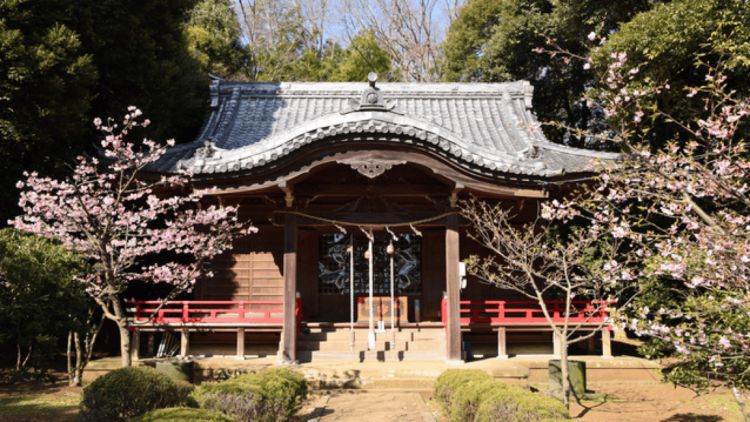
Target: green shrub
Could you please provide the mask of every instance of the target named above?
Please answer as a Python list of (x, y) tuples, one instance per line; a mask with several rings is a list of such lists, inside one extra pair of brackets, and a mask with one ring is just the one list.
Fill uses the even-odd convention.
[(233, 422), (233, 420), (219, 412), (206, 409), (201, 409), (186, 407), (177, 407), (173, 408), (157, 409), (130, 420), (133, 422)]
[(433, 398), (446, 409), (450, 409), (453, 395), (460, 386), (470, 381), (485, 380), (492, 380), (491, 376), (482, 370), (471, 370), (451, 369), (443, 372), (436, 380), (433, 391)]
[(451, 422), (458, 422), (473, 421), (475, 417), (480, 401), (484, 394), (491, 390), (506, 387), (506, 385), (498, 382), (493, 379), (481, 377), (483, 378), (472, 379), (461, 385), (452, 395), (450, 407), (446, 409)]
[(502, 388), (495, 388), (484, 392), (480, 398), (478, 407), (475, 414), (475, 421), (498, 421), (521, 422), (531, 422), (545, 420), (561, 420), (568, 419), (568, 412), (565, 406), (559, 401), (547, 396), (522, 389), (518, 387), (506, 385)]
[(236, 422), (275, 421), (277, 417), (272, 413), (261, 395), (251, 391), (243, 394), (231, 393), (209, 393), (204, 396), (203, 405), (208, 409), (213, 409), (224, 413), (233, 417)]
[(143, 414), (154, 409), (178, 406), (187, 394), (185, 387), (179, 388), (172, 380), (150, 368), (144, 367), (130, 367), (115, 370), (97, 379), (84, 389), (80, 415), (82, 421), (126, 421), (135, 416)]
[(206, 383), (196, 388), (192, 396), (201, 407), (217, 410), (231, 416), (238, 421), (267, 421), (272, 422), (289, 420), (302, 406), (307, 396), (307, 383), (302, 375), (284, 368), (275, 368), (249, 374), (241, 375), (222, 382), (214, 383)]
[(185, 405), (189, 407), (198, 407), (198, 405), (192, 397), (192, 393), (196, 387), (189, 382), (185, 381), (177, 381), (173, 380), (177, 389), (177, 392), (179, 403)]

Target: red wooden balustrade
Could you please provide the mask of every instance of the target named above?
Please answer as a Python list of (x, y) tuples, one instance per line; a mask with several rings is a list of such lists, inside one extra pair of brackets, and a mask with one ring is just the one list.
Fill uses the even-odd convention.
[[(521, 325), (535, 325), (548, 323), (538, 303), (532, 300), (461, 300), (460, 305), (460, 325), (487, 324), (500, 326)], [(615, 302), (575, 300), (571, 303), (577, 312), (571, 314), (569, 318), (570, 323), (598, 324), (604, 322), (608, 317), (607, 305)], [(565, 302), (561, 300), (546, 301), (547, 308), (554, 323), (563, 324), (565, 320)], [(441, 312), (443, 325), (447, 324), (447, 298), (443, 298)]]
[[(283, 325), (283, 301), (206, 301), (202, 300), (170, 301), (160, 308), (162, 301), (156, 300), (127, 301), (131, 315), (135, 323), (170, 324), (234, 324)], [(298, 297), (295, 308), (295, 316), (298, 326), (301, 320), (301, 301)]]

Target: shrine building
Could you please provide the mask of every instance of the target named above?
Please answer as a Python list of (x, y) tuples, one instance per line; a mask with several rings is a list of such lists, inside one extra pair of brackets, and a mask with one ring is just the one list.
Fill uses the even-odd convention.
[[(215, 203), (239, 206), (240, 219), (249, 219), (259, 231), (237, 241), (233, 249), (212, 263), (214, 277), (199, 281), (191, 293), (168, 303), (152, 319), (147, 318), (158, 302), (143, 299), (131, 303), (135, 354), (159, 354), (170, 348), (166, 336), (171, 333), (176, 355), (253, 355), (276, 354), (283, 361), (340, 360), (466, 360), (472, 355), (505, 357), (526, 352), (556, 354), (560, 345), (535, 303), (466, 275), (461, 262), (471, 255), (489, 253), (467, 236), (469, 229), (456, 210), (461, 201), (472, 196), (511, 207), (518, 222), (534, 221), (542, 202), (558, 197), (592, 176), (598, 161), (615, 159), (615, 155), (553, 144), (545, 138), (531, 109), (533, 88), (527, 81), (503, 83), (378, 83), (373, 73), (369, 83), (255, 83), (212, 80), (210, 111), (196, 141), (171, 148), (153, 170), (161, 174), (190, 169), (197, 188), (208, 188)], [(607, 327), (582, 346), (581, 353), (610, 355)], [(591, 316), (590, 325), (598, 328), (606, 312)]]

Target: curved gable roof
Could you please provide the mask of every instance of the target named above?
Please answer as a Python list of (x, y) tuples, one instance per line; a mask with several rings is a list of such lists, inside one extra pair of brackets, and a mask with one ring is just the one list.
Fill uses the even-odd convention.
[[(532, 87), (527, 81), (504, 83), (382, 83), (374, 90), (363, 83), (252, 83), (215, 80), (211, 86), (211, 111), (197, 139), (191, 143), (172, 148), (154, 168), (158, 171), (171, 172), (185, 167), (196, 173), (225, 173), (251, 169), (268, 165), (307, 145), (332, 136), (349, 134), (346, 138), (370, 141), (405, 143), (436, 153), (465, 168), (483, 173), (499, 173), (546, 177), (591, 171), (595, 160), (613, 160), (616, 155), (566, 147), (546, 140), (531, 109)], [(374, 91), (378, 96), (369, 105), (366, 94)]]

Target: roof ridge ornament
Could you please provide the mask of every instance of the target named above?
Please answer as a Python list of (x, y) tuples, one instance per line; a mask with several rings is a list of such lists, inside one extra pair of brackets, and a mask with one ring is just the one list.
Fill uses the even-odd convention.
[(213, 158), (218, 149), (215, 144), (211, 139), (205, 139), (202, 147), (198, 148), (195, 153), (195, 156), (201, 158)]
[(394, 110), (395, 103), (384, 99), (383, 91), (375, 85), (378, 79), (378, 75), (374, 72), (370, 72), (367, 77), (368, 79), (369, 87), (362, 91), (359, 102), (353, 98), (349, 100), (349, 108), (342, 111), (341, 114), (346, 114), (358, 111), (382, 111), (393, 112), (398, 114), (402, 114)]

